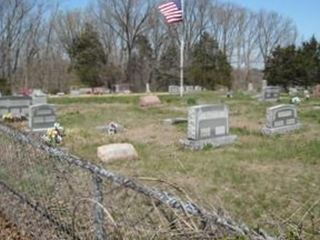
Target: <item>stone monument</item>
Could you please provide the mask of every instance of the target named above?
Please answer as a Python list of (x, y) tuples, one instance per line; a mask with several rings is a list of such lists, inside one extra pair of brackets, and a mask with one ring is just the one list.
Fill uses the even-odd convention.
[(267, 119), (266, 124), (262, 129), (262, 133), (267, 135), (276, 134), (280, 134), (292, 131), (300, 128), (302, 125), (298, 119), (296, 106), (287, 104), (281, 104), (283, 105), (279, 105), (271, 107), (267, 109), (266, 117)]
[(49, 128), (53, 127), (56, 121), (56, 116), (55, 111), (53, 105), (43, 104), (39, 105), (36, 105), (30, 106), (29, 111), (29, 128), (33, 131), (45, 131)]
[(216, 104), (212, 105), (202, 105), (191, 107), (188, 114), (188, 130), (187, 139), (181, 140), (181, 144), (185, 147), (195, 150), (201, 149), (207, 145), (211, 145), (214, 147), (233, 143), (236, 140), (237, 136), (233, 135), (229, 135), (229, 111), (227, 106), (223, 104)]

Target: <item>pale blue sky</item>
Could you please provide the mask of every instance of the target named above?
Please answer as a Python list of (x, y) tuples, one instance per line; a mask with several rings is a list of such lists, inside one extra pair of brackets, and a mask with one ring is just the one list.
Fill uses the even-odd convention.
[[(223, 2), (233, 2), (246, 7), (253, 10), (261, 10), (259, 9), (273, 10), (283, 15), (291, 18), (296, 24), (298, 28), (300, 36), (300, 40), (307, 40), (314, 34), (320, 41), (320, 0), (220, 0)], [(91, 0), (64, 0), (64, 6), (68, 8), (80, 8), (86, 5)], [(159, 0), (159, 4), (165, 1), (166, 0)], [(196, 1), (194, 0), (184, 0), (187, 1)]]

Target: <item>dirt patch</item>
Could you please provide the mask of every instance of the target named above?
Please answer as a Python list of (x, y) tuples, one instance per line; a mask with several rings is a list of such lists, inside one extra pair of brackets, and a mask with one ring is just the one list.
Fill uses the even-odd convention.
[(133, 141), (146, 144), (147, 143), (155, 143), (159, 144), (163, 146), (168, 146), (176, 143), (180, 140), (179, 139), (183, 138), (183, 134), (177, 131), (175, 126), (166, 126), (159, 124), (151, 124), (137, 128), (131, 129), (125, 132), (124, 136), (129, 139)]
[(0, 212), (0, 239), (3, 240), (31, 240), (25, 234), (21, 233), (18, 228), (14, 224), (10, 223), (6, 217)]

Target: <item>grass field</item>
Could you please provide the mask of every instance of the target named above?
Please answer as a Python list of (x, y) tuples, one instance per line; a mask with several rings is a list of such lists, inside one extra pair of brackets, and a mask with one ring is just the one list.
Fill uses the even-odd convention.
[[(66, 128), (67, 132), (64, 145), (69, 151), (111, 170), (133, 178), (140, 177), (151, 177), (164, 179), (183, 187), (193, 199), (205, 205), (225, 209), (237, 219), (243, 220), (252, 226), (259, 226), (277, 232), (283, 224), (293, 231), (298, 231), (297, 225), (301, 227), (312, 235), (320, 230), (320, 109), (315, 108), (320, 105), (320, 100), (312, 100), (302, 103), (298, 108), (299, 117), (304, 127), (296, 132), (268, 137), (261, 134), (260, 130), (265, 122), (266, 108), (273, 105), (269, 103), (262, 103), (242, 94), (237, 94), (231, 99), (225, 98), (223, 94), (216, 92), (206, 92), (202, 94), (182, 97), (161, 95), (162, 106), (158, 108), (142, 109), (138, 105), (139, 96), (87, 97), (71, 98), (65, 97), (51, 98), (50, 102), (57, 105), (59, 122)], [(179, 145), (179, 139), (186, 137), (187, 125), (183, 124), (172, 126), (163, 125), (161, 120), (171, 117), (187, 117), (188, 107), (195, 104), (226, 103), (230, 106), (230, 119), (231, 133), (239, 136), (235, 144), (215, 149), (209, 148), (202, 151), (183, 150)], [(137, 150), (140, 157), (138, 161), (123, 161), (107, 164), (101, 163), (96, 156), (96, 148), (101, 145), (117, 142), (128, 142), (133, 144)], [(118, 122), (126, 128), (124, 132), (113, 136), (97, 131), (96, 127), (105, 124), (111, 121)], [(281, 103), (288, 103), (288, 97), (282, 96)]]

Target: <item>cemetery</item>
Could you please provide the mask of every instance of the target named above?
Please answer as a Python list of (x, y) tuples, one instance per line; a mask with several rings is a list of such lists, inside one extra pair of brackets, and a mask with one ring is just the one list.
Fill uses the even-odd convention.
[(172, 240), (320, 240), (320, 46), (318, 25), (320, 2), (304, 3), (280, 1), (276, 5), (272, 1), (220, 0), (185, 1), (181, 0), (87, 0), (79, 1), (5, 0), (0, 3), (0, 240)]
[[(315, 192), (319, 192), (319, 152), (320, 110), (315, 111), (313, 106), (320, 105), (319, 99), (314, 98), (309, 101), (304, 101), (298, 106), (287, 104), (289, 97), (282, 97), (276, 105), (272, 102), (258, 102), (245, 95), (234, 93), (234, 98), (225, 98), (225, 93), (208, 91), (183, 97), (159, 94), (160, 104), (145, 108), (140, 107), (141, 96), (133, 95), (113, 97), (94, 97), (90, 100), (72, 97), (72, 101), (66, 96), (48, 99), (49, 105), (35, 105), (30, 107), (29, 122), (25, 127), (36, 128), (49, 127), (56, 119), (66, 128), (66, 135), (61, 146), (68, 151), (114, 172), (133, 178), (137, 176), (150, 176), (174, 183), (186, 190), (192, 199), (199, 199), (204, 204), (209, 201), (218, 207), (222, 198), (224, 207), (235, 217), (239, 216), (249, 225), (257, 223), (265, 225), (265, 219), (276, 213), (284, 218), (289, 216), (304, 203), (306, 198), (316, 201)], [(126, 129), (109, 135), (109, 128), (120, 124)], [(311, 205), (307, 205), (295, 214), (294, 219), (300, 219)], [(190, 96), (194, 99), (195, 104), (190, 105)], [(272, 225), (266, 229), (273, 232)], [(294, 203), (289, 201), (295, 199)]]

